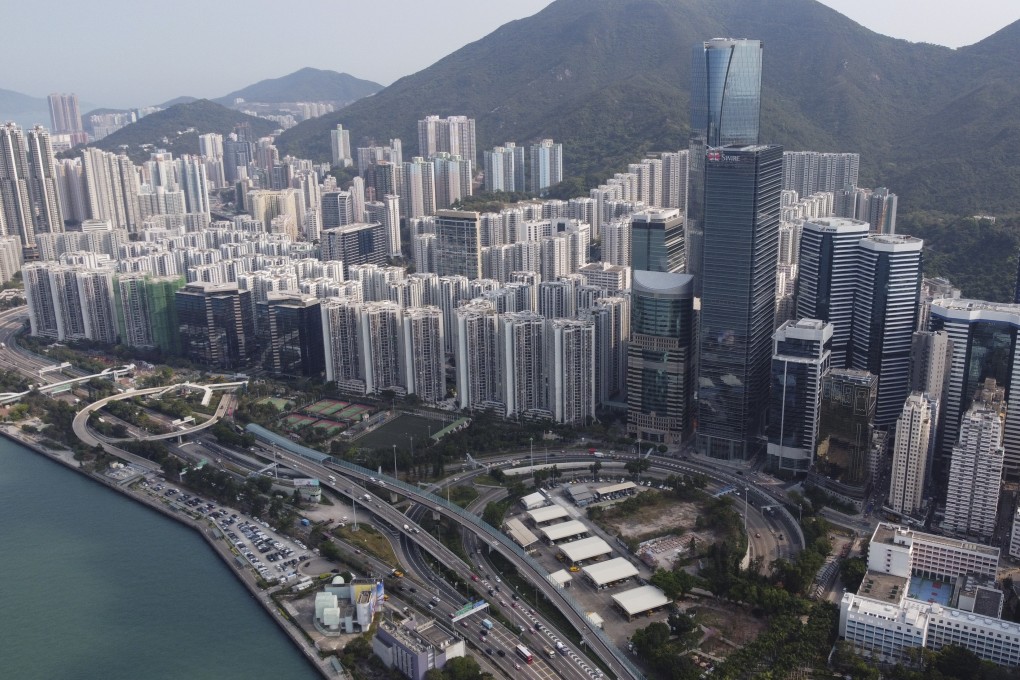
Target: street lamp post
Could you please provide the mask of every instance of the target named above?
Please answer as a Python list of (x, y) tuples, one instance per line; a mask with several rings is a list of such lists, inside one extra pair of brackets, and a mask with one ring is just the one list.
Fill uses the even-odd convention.
[(394, 443), (393, 448), (394, 472), (394, 478), (399, 479), (398, 471), (397, 458), (396, 446)]
[(747, 532), (747, 527), (748, 505), (748, 491), (749, 487), (745, 486), (744, 489), (744, 499), (745, 503), (744, 514), (744, 525), (745, 535)]
[(530, 452), (531, 466), (533, 478), (533, 486), (537, 486), (535, 479), (534, 457), (533, 442), (533, 436), (530, 439)]

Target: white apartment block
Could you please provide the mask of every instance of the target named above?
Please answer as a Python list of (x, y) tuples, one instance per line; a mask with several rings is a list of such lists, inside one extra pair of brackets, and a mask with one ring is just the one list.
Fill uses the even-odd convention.
[(942, 527), (954, 533), (988, 539), (995, 530), (1005, 452), (1002, 446), (1003, 416), (998, 410), (976, 406), (966, 412), (961, 421), (958, 445), (953, 447), (947, 491), (945, 519)]
[(894, 512), (904, 515), (913, 515), (921, 510), (933, 422), (931, 405), (926, 396), (918, 392), (914, 392), (907, 398), (896, 426), (896, 434), (893, 451), (891, 482), (888, 500), (889, 506)]

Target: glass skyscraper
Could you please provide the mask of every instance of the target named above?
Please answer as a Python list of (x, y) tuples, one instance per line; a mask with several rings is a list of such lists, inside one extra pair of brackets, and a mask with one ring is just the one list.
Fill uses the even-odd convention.
[(721, 459), (747, 459), (764, 450), (767, 419), (778, 256), (782, 162), (782, 146), (731, 146), (711, 148), (705, 155), (704, 240), (699, 358), (700, 358), (697, 447), (701, 453)]
[(632, 286), (630, 336), (627, 367), (628, 432), (642, 441), (678, 446), (689, 437), (693, 426), (692, 412), (694, 335), (693, 286), (690, 275), (639, 270), (634, 272)]
[(694, 48), (692, 69), (689, 192), (686, 220), (687, 271), (695, 277), (695, 295), (700, 296), (702, 288), (701, 275), (702, 270), (705, 206), (704, 188), (705, 154), (708, 148), (732, 145), (744, 146), (757, 144), (759, 140), (760, 92), (763, 44), (758, 40), (713, 39)]
[(662, 272), (682, 272), (684, 267), (684, 245), (683, 220), (678, 209), (651, 209), (634, 213), (631, 217), (631, 265), (634, 270), (640, 270)]

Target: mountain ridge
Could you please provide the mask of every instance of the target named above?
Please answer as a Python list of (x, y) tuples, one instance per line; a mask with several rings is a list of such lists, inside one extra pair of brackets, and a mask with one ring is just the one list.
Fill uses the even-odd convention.
[[(861, 185), (887, 186), (900, 195), (901, 210), (920, 209), (938, 200), (944, 208), (960, 212), (1005, 209), (1020, 200), (1020, 153), (1013, 157), (1012, 129), (1020, 120), (1014, 101), (1020, 90), (1013, 73), (1019, 56), (1020, 21), (967, 48), (953, 49), (883, 36), (812, 0), (557, 0), (532, 17), (513, 21), (429, 66), (334, 114), (301, 123), (278, 137), (280, 152), (318, 159), (329, 158), (329, 130), (339, 122), (351, 130), (354, 146), (400, 136), (407, 156), (417, 146), (416, 120), (427, 114), (474, 116), (480, 150), (508, 141), (522, 143), (548, 136), (564, 143), (565, 174), (594, 181), (650, 150), (686, 148), (692, 47), (717, 35), (745, 36), (764, 40), (761, 142), (782, 144), (790, 150), (858, 151), (862, 158)], [(993, 172), (966, 155), (944, 158), (946, 136), (959, 148), (989, 142), (991, 157), (1006, 163), (1002, 172)], [(968, 92), (999, 92), (999, 100), (983, 95), (981, 111), (966, 110)], [(961, 174), (966, 181), (952, 187), (950, 174)], [(923, 171), (931, 165), (938, 171), (929, 176)]]

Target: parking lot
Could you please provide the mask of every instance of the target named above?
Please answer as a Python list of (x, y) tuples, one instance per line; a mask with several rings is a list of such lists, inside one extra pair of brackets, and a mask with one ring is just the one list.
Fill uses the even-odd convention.
[(146, 480), (140, 484), (148, 493), (181, 512), (211, 520), (219, 528), (241, 558), (265, 581), (285, 583), (298, 578), (298, 564), (310, 556), (306, 546), (295, 540), (277, 533), (269, 524), (257, 519), (247, 517), (230, 508), (220, 506), (206, 499), (183, 492), (169, 483), (157, 480), (151, 481)]

